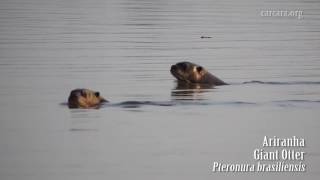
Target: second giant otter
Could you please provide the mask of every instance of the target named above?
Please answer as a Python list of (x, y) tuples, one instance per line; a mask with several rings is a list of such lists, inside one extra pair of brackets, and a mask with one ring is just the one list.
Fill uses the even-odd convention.
[(75, 89), (71, 91), (71, 92), (68, 99), (68, 104), (69, 108), (81, 108), (85, 109), (94, 108), (99, 108), (100, 105), (105, 102), (109, 102), (103, 98), (100, 94), (99, 92), (88, 89)]
[(206, 69), (199, 65), (189, 62), (184, 61), (186, 62), (180, 62), (174, 65), (172, 65), (170, 71), (173, 76), (179, 81), (194, 84), (216, 85), (214, 86), (222, 85), (227, 85), (227, 83), (226, 83), (210, 73)]

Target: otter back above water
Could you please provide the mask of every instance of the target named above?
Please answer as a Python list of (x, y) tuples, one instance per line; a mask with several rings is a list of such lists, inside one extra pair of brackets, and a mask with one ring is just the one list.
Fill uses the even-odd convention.
[[(171, 100), (163, 101), (152, 101), (134, 100), (118, 102), (112, 102), (104, 101), (95, 109), (102, 108), (129, 108), (141, 108), (149, 106), (168, 107), (166, 108), (172, 107), (173, 108), (176, 106), (180, 107), (189, 106), (210, 107), (219, 106), (253, 106), (251, 107), (260, 106), (299, 107), (320, 106), (320, 99), (309, 100), (299, 99), (277, 100), (273, 100), (255, 101), (254, 99), (245, 101), (242, 101), (237, 98), (231, 99), (227, 101), (223, 100), (218, 100), (212, 97), (218, 89), (214, 87), (208, 86), (202, 86), (195, 84), (183, 83), (179, 82), (175, 88), (171, 90)], [(295, 86), (299, 85), (314, 86), (318, 87), (320, 84), (320, 82), (313, 82), (309, 81), (303, 82), (274, 82), (252, 81), (241, 83), (232, 83), (228, 88), (232, 88), (237, 89), (242, 86), (243, 87), (249, 87), (254, 88), (255, 86), (260, 87), (265, 86), (266, 89), (269, 85), (281, 87), (286, 86)], [(63, 103), (60, 105), (68, 105), (68, 103)]]

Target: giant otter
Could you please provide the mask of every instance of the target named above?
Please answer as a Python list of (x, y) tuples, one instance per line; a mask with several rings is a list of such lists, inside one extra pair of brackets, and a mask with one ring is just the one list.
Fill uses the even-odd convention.
[(193, 84), (201, 84), (218, 86), (219, 85), (226, 85), (228, 84), (216, 77), (210, 73), (204, 68), (203, 67), (193, 63), (189, 62), (179, 62), (178, 64), (172, 65), (170, 71), (173, 76), (179, 81), (180, 81)]
[(69, 108), (81, 108), (85, 109), (94, 108), (99, 108), (100, 105), (105, 102), (109, 102), (99, 95), (101, 94), (100, 93), (89, 89), (75, 89), (71, 91), (71, 92), (68, 99), (68, 104)]

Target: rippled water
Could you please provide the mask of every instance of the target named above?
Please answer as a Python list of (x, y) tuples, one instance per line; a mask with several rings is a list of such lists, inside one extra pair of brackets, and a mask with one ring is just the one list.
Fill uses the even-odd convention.
[[(320, 153), (319, 133), (320, 83), (320, 1), (281, 0), (273, 1), (229, 0), (225, 1), (161, 0), (96, 0), (92, 1), (78, 0), (5, 0), (0, 3), (0, 179), (152, 179), (312, 179), (319, 179)], [(254, 148), (261, 148), (264, 135), (284, 137), (298, 136), (306, 139), (306, 156), (307, 172), (303, 173), (228, 174), (211, 172), (212, 162), (217, 161), (234, 163), (241, 162), (254, 162), (252, 155)], [(231, 85), (209, 89), (180, 89), (169, 72), (171, 64), (184, 60), (200, 64)], [(112, 103), (97, 110), (70, 110), (63, 105), (72, 89), (81, 87), (97, 90)], [(260, 12), (268, 9), (303, 10), (303, 18), (291, 17), (261, 17)], [(123, 106), (124, 101), (148, 102), (132, 106)]]

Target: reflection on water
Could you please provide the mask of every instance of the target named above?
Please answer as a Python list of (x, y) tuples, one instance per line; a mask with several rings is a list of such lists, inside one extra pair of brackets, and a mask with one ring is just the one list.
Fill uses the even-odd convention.
[(177, 81), (176, 84), (175, 90), (185, 90), (192, 89), (196, 90), (207, 89), (213, 89), (214, 87), (214, 85), (206, 84), (192, 83), (188, 83), (180, 81)]
[(210, 92), (214, 93), (213, 88), (214, 90), (214, 86), (213, 85), (201, 84), (194, 84), (178, 81), (176, 83), (176, 87), (171, 92), (171, 96), (173, 100), (207, 100), (205, 96), (202, 95), (202, 93)]

